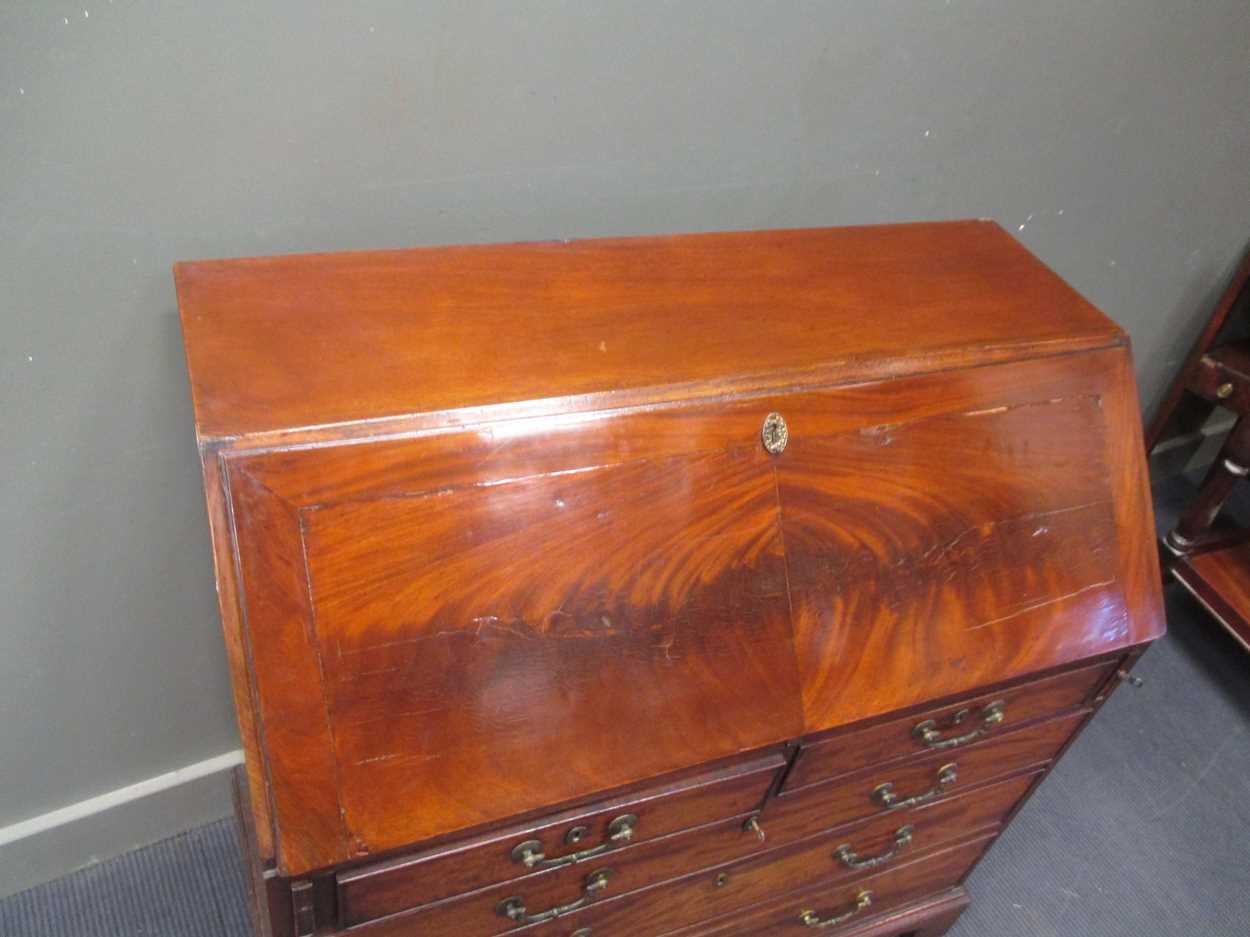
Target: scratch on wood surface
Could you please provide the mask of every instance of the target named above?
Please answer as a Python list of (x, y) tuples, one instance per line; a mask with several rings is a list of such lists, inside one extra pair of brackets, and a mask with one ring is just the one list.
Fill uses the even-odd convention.
[(1090, 584), (1074, 591), (1051, 597), (1022, 607), (1008, 614), (967, 628), (966, 631), (974, 631), (1013, 619), (1029, 612), (1070, 599), (1092, 590), (1106, 587), (1114, 584), (1116, 579), (1112, 578)]
[(421, 753), (401, 752), (396, 752), (355, 760), (353, 765), (361, 765), (389, 761), (403, 761), (407, 763), (422, 763), (437, 760), (443, 757), (442, 753), (430, 752)]

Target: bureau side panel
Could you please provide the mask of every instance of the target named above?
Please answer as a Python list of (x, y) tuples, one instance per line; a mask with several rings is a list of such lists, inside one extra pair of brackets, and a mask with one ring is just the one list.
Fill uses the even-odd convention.
[(225, 487), (225, 477), (216, 453), (210, 450), (202, 453), (202, 465), (219, 605), (237, 720), (245, 761), (244, 767), (256, 849), (260, 863), (269, 863), (275, 858), (269, 793), (263, 762), (263, 750), (256, 710), (254, 688), (239, 594), (229, 500)]
[(341, 810), (328, 706), (323, 690), (321, 651), (311, 629), (308, 588), (299, 516), (294, 506), (231, 465), (228, 472), (237, 548), (240, 593), (244, 600), (243, 614), (272, 803), (276, 858), (279, 872), (293, 874), (346, 861), (359, 851), (349, 840)]
[(1140, 401), (1130, 349), (1126, 346), (1101, 353), (1098, 357), (1108, 362), (1107, 386), (1102, 398), (1105, 427), (1106, 462), (1110, 468), (1109, 481), (1112, 493), (1119, 536), (1118, 575), (1138, 643), (1157, 639), (1165, 633), (1162, 590), (1150, 482), (1144, 448)]

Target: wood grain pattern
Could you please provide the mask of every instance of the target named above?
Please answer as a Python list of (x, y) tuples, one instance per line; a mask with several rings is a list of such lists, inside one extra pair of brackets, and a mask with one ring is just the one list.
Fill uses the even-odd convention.
[(1128, 637), (1131, 628), (1116, 578), (1116, 527), (1102, 457), (1099, 401), (1091, 398), (1064, 398), (1016, 407), (989, 407), (832, 437), (806, 435), (796, 414), (794, 443), (778, 461), (779, 489), (798, 658), (803, 678), (805, 720), (810, 730), (831, 726), (1039, 668), (1059, 653), (1072, 658), (1087, 656)]
[(1119, 330), (993, 222), (968, 222), (479, 246), (181, 263), (175, 269), (199, 433), (206, 439), (524, 401), (589, 399), (595, 409), (624, 393), (636, 403), (672, 396), (673, 388), (747, 377), (739, 388), (788, 386), (796, 374), (831, 374), (862, 379), (1111, 344), (1121, 339)]
[[(774, 743), (802, 731), (771, 468), (761, 456), (717, 454), (659, 464), (643, 463), (417, 497), (356, 503), (309, 513), (304, 522), (317, 633), (322, 647), (345, 821), (356, 836), (376, 850), (488, 821), (548, 802)], [(561, 769), (539, 780), (533, 772), (535, 750), (555, 752)], [(396, 811), (395, 803), (420, 803), (420, 810)]]
[[(252, 653), (271, 661), (307, 659), (302, 679), (269, 684), (303, 697), (288, 716), (277, 699), (266, 719), (301, 721), (266, 737), (276, 801), (284, 788), (326, 865), (622, 786), (659, 774), (1145, 641), (1160, 622), (1128, 614), (1123, 554), (1148, 514), (1118, 516), (1102, 440), (1117, 350), (1018, 365), (721, 403), (491, 424), (456, 433), (226, 456), (243, 563), (272, 601), (247, 603)], [(758, 444), (759, 423), (769, 410), (784, 410), (793, 430), (790, 450), (773, 459)], [(565, 772), (539, 782), (526, 771), (532, 749), (557, 744), (568, 752)], [(264, 538), (281, 527), (280, 551), (303, 561), (299, 571), (277, 564)], [(307, 744), (324, 744), (320, 772), (309, 771)], [(283, 870), (316, 868), (305, 859), (279, 852)], [(324, 729), (317, 729), (309, 687), (317, 687)], [(335, 785), (300, 801), (296, 788)]]
[[(460, 248), (198, 263), (176, 269), (226, 634), (261, 860), (281, 877), (303, 876), (317, 925), (335, 904), (335, 874), (410, 850), (442, 860), (510, 831), (741, 757), (908, 710), (1143, 646), (1163, 629), (1131, 359), (1122, 333), (992, 223), (965, 223)], [(760, 423), (771, 410), (790, 422), (790, 448), (772, 457), (760, 447)], [(1013, 749), (1029, 730), (995, 739), (1003, 759), (1050, 756), (1062, 738)], [(466, 890), (505, 880), (487, 863), (465, 860)], [(840, 771), (865, 771), (885, 750), (866, 743)], [(898, 786), (921, 783), (926, 756), (899, 767)], [(403, 902), (451, 899), (407, 885)], [(547, 875), (552, 901), (567, 882)], [(700, 846), (691, 862), (720, 861)]]

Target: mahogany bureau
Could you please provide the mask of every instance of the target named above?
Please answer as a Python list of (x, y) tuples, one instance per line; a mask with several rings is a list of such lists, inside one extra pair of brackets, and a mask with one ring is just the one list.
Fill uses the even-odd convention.
[(966, 905), (965, 876), (1163, 624), (1134, 378), (1126, 336), (994, 223), (970, 222), (463, 247), (182, 263), (175, 269), (206, 487), (222, 615), (246, 760), (237, 782), (260, 934), (278, 936), (469, 937), (505, 933), (538, 937), (937, 936)]

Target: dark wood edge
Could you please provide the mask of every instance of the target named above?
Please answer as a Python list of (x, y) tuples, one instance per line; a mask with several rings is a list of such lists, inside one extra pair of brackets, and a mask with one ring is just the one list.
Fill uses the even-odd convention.
[(1157, 538), (1157, 544), (1163, 578), (1166, 583), (1172, 567), (1180, 560), (1195, 557), (1203, 554), (1237, 546), (1250, 540), (1250, 528), (1243, 527), (1228, 517), (1220, 515), (1215, 518), (1210, 527), (1195, 538), (1193, 543), (1182, 551), (1169, 545), (1166, 537)]
[(1189, 562), (1187, 557), (1177, 557), (1169, 566), (1169, 574), (1185, 588), (1214, 619), (1222, 627), (1246, 650), (1250, 652), (1250, 623), (1229, 603), (1199, 575)]
[(250, 804), (249, 782), (244, 767), (238, 765), (231, 771), (232, 793), (237, 833), (241, 844), (245, 866), (245, 880), (247, 907), (256, 937), (292, 937), (292, 917), (288, 881), (266, 872), (261, 863)]
[(218, 605), (226, 655), (231, 677), (231, 687), (241, 744), (245, 755), (245, 770), (258, 850), (263, 862), (270, 862), (274, 858), (272, 815), (272, 806), (264, 764), (263, 745), (258, 718), (258, 706), (249, 658), (250, 652), (243, 627), (242, 612), (238, 602), (233, 524), (227, 481), (222, 474), (224, 467), (218, 458), (204, 458), (201, 463), (213, 566), (217, 583)]

